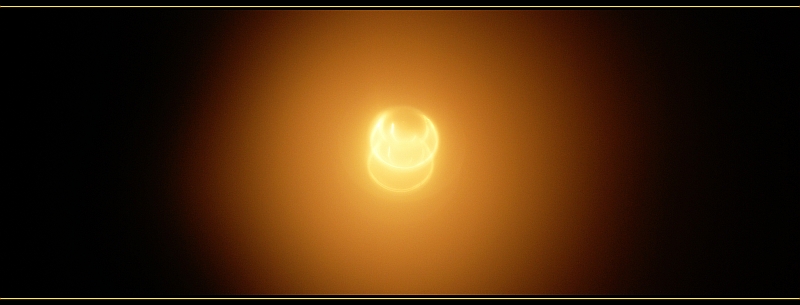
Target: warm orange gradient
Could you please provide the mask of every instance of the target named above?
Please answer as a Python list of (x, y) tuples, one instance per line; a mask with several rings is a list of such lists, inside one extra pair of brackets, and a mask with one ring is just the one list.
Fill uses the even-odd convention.
[[(207, 263), (209, 275), (216, 279), (225, 294), (579, 294), (626, 293), (613, 279), (636, 277), (639, 263), (628, 256), (639, 228), (647, 221), (637, 196), (648, 182), (646, 157), (653, 149), (636, 95), (647, 75), (629, 65), (631, 50), (611, 26), (600, 23), (593, 11), (242, 11), (230, 25), (228, 38), (217, 45), (219, 55), (197, 86), (196, 110), (188, 122), (175, 170), (175, 181), (180, 185), (185, 225), (194, 237), (197, 255)], [(392, 192), (378, 186), (364, 163), (376, 115), (399, 104), (415, 108), (433, 121), (441, 141), (424, 184), (412, 192)], [(403, 166), (417, 166), (413, 160)]]

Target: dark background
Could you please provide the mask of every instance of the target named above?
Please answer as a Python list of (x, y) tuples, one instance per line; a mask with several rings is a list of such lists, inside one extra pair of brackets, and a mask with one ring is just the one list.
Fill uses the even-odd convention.
[[(194, 254), (186, 233), (175, 221), (178, 202), (166, 178), (180, 123), (194, 107), (187, 97), (197, 90), (196, 82), (213, 56), (214, 44), (224, 43), (227, 26), (236, 20), (237, 11), (173, 9), (5, 9), (0, 10), (3, 31), (3, 95), (6, 114), (11, 192), (2, 205), (2, 281), (0, 297), (96, 297), (213, 296), (225, 293)], [(634, 256), (647, 262), (646, 279), (616, 284), (627, 289), (608, 293), (621, 296), (795, 297), (800, 286), (797, 219), (800, 200), (800, 110), (798, 106), (798, 46), (793, 34), (798, 18), (797, 9), (651, 9), (596, 12), (600, 18), (624, 30), (632, 46), (647, 51), (632, 61), (646, 65), (659, 82), (652, 83), (646, 109), (659, 114), (655, 136), (664, 139), (656, 159), (660, 184), (651, 190), (647, 200), (656, 219)]]

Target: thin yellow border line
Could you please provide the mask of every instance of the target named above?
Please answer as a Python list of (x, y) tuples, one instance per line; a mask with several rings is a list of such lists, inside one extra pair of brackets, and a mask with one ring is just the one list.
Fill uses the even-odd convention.
[(0, 6), (7, 8), (800, 8), (800, 6)]

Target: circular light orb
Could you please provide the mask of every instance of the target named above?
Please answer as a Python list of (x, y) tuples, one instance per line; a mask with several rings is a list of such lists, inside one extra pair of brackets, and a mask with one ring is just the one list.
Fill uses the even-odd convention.
[(438, 132), (430, 119), (417, 109), (406, 107), (398, 107), (386, 111), (380, 114), (372, 130), (370, 137), (370, 145), (371, 149), (367, 163), (368, 170), (373, 180), (382, 187), (388, 190), (396, 192), (407, 192), (417, 189), (428, 181), (433, 173), (434, 159), (439, 143)]

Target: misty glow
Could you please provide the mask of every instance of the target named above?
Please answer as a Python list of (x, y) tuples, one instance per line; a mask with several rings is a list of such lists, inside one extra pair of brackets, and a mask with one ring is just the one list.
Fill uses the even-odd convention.
[(418, 188), (428, 181), (433, 171), (434, 157), (438, 148), (439, 141), (438, 132), (430, 119), (419, 111), (412, 108), (403, 107), (388, 110), (379, 115), (370, 135), (370, 145), (371, 149), (368, 159), (368, 170), (373, 180), (382, 187), (388, 190), (398, 192), (407, 192)]

